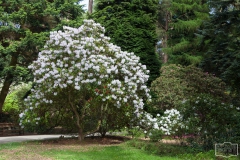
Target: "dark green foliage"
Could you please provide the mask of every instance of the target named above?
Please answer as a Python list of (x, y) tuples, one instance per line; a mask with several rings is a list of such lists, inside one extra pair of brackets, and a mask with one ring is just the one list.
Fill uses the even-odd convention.
[[(136, 116), (134, 113), (134, 110), (130, 107), (123, 107), (116, 109), (115, 106), (110, 104), (110, 105), (104, 107), (102, 106), (101, 105), (101, 109), (96, 112), (98, 112), (95, 116), (96, 119), (100, 119), (100, 126), (98, 132), (103, 136), (105, 136), (107, 132), (112, 131), (119, 131), (123, 129), (125, 127), (131, 128), (133, 124), (134, 126), (136, 122), (137, 121)], [(90, 117), (93, 118), (93, 116)]]
[(187, 125), (189, 129), (188, 133), (195, 134), (193, 135), (197, 136), (192, 139), (191, 143), (196, 143), (204, 148), (205, 150), (214, 149), (214, 144), (221, 142), (227, 142), (234, 136), (229, 132), (235, 128), (236, 123), (236, 119), (235, 115), (237, 110), (232, 104), (223, 102), (218, 98), (208, 94), (204, 93), (205, 94), (198, 94), (190, 98), (183, 103), (183, 107), (180, 110), (183, 115), (183, 118)]
[(236, 108), (238, 109), (238, 112), (235, 113), (233, 117), (233, 119), (234, 119), (232, 123), (233, 123), (233, 127), (232, 127), (230, 131), (229, 129), (229, 135), (228, 140), (229, 142), (233, 142), (239, 144), (240, 142), (240, 114), (239, 110), (240, 108)]
[(55, 127), (60, 126), (62, 127), (60, 128), (62, 129), (58, 130), (58, 133), (64, 132), (65, 133), (75, 133), (78, 131), (77, 130), (74, 119), (73, 118), (73, 113), (69, 110), (64, 107), (64, 103), (63, 106), (53, 107), (50, 110), (48, 106), (43, 106), (34, 112), (33, 114), (38, 115), (38, 117), (41, 117), (41, 121), (37, 122), (39, 123), (37, 125), (35, 120), (34, 120), (29, 123), (25, 124), (24, 129), (28, 132), (33, 132), (41, 134), (42, 133), (51, 133)]
[(142, 64), (145, 64), (150, 72), (150, 78), (148, 83), (150, 84), (153, 80), (159, 76), (159, 72), (160, 64), (159, 59), (155, 52), (156, 36), (156, 27), (155, 23), (156, 19), (156, 14), (157, 0), (134, 0), (130, 1), (124, 0), (99, 0), (96, 6), (96, 11), (91, 17), (103, 25), (106, 29), (106, 35), (110, 37), (112, 42), (117, 45), (121, 47), (123, 51), (133, 52), (140, 57)]
[[(196, 65), (200, 63), (201, 59), (201, 54), (198, 52), (202, 49), (199, 46), (199, 40), (196, 34), (197, 29), (201, 26), (203, 21), (207, 19), (209, 14), (209, 9), (207, 5), (207, 1), (199, 0), (190, 1), (188, 0), (172, 0), (169, 9), (168, 7), (168, 12), (170, 12), (171, 18), (169, 19), (167, 31), (168, 37), (167, 42), (167, 46), (163, 46), (163, 52), (169, 55), (169, 63), (172, 63), (184, 65), (189, 65), (193, 64)], [(162, 1), (161, 5), (166, 5), (166, 1)]]
[(204, 26), (204, 29), (199, 32), (203, 35), (202, 49), (203, 47), (205, 52), (204, 59), (201, 66), (204, 70), (215, 74), (224, 80), (229, 87), (231, 92), (238, 100), (240, 91), (240, 54), (240, 17), (240, 5), (239, 1), (229, 0), (213, 0), (210, 4), (213, 12), (210, 21), (206, 22)]

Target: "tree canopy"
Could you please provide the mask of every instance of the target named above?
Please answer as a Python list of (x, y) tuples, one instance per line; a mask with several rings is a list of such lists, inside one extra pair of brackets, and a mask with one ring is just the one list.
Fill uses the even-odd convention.
[(206, 1), (200, 0), (191, 1), (187, 0), (177, 1), (179, 0), (166, 1), (164, 0), (159, 4), (161, 9), (168, 5), (168, 7), (163, 14), (160, 10), (158, 21), (159, 25), (164, 31), (162, 44), (162, 52), (168, 55), (168, 62), (177, 64), (186, 65), (192, 65), (190, 64), (196, 65), (200, 63), (201, 59), (201, 55), (199, 52), (199, 40), (197, 35), (195, 34), (202, 24), (204, 20), (207, 20), (209, 16), (209, 8)]
[(83, 12), (81, 6), (77, 4), (78, 0), (61, 1), (57, 0), (52, 1), (44, 0), (39, 1), (35, 0), (31, 1), (21, 0), (10, 0), (12, 1), (1, 0), (0, 3), (0, 67), (0, 79), (3, 85), (0, 95), (0, 112), (2, 112), (2, 107), (5, 99), (8, 93), (10, 85), (14, 82), (27, 81), (31, 79), (31, 76), (29, 76), (29, 71), (26, 67), (30, 64), (37, 58), (39, 52), (45, 43), (50, 31), (54, 29), (59, 29), (62, 25), (67, 24), (73, 26), (80, 23), (80, 19)]

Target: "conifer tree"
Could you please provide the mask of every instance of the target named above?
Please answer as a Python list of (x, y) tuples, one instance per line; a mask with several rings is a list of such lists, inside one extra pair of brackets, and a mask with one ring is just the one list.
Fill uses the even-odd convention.
[[(192, 1), (186, 0), (172, 0), (169, 9), (168, 7), (168, 12), (170, 12), (171, 18), (169, 23), (169, 27), (167, 29), (168, 36), (167, 43), (167, 47), (163, 48), (163, 52), (169, 56), (169, 63), (175, 63), (184, 65), (197, 64), (201, 61), (201, 56), (199, 53), (199, 49), (198, 47), (199, 43), (198, 39), (196, 35), (197, 30), (202, 24), (204, 20), (208, 19), (209, 15), (209, 9), (207, 5), (207, 0), (196, 0)], [(163, 0), (159, 5), (166, 5)]]
[(0, 70), (0, 78), (3, 85), (0, 95), (0, 114), (2, 111), (2, 107), (9, 90), (9, 88), (12, 84), (14, 82), (25, 80), (29, 80), (29, 76), (27, 67), (33, 60), (37, 58), (38, 52), (40, 51), (48, 37), (50, 30), (54, 29), (59, 29), (62, 25), (66, 25), (75, 26), (74, 24), (79, 23), (79, 19), (83, 12), (82, 7), (78, 4), (78, 0), (69, 0), (65, 1), (61, 0), (34, 0), (30, 1), (26, 0), (0, 0)]
[(96, 12), (92, 16), (95, 20), (103, 25), (106, 29), (106, 35), (111, 37), (111, 41), (121, 47), (125, 51), (133, 52), (140, 57), (140, 63), (145, 64), (150, 72), (150, 78), (148, 84), (152, 81), (159, 76), (160, 62), (155, 50), (157, 40), (156, 31), (156, 14), (158, 1), (156, 0), (102, 0), (98, 0), (95, 8)]
[(201, 34), (204, 36), (202, 46), (206, 54), (204, 56), (204, 60), (201, 65), (204, 69), (206, 71), (210, 72), (223, 79), (230, 88), (231, 92), (236, 99), (239, 99), (240, 93), (240, 59), (240, 18), (239, 20), (240, 12), (240, 1), (232, 0), (212, 0), (210, 5), (212, 12), (210, 19), (204, 26), (203, 30), (201, 30)]

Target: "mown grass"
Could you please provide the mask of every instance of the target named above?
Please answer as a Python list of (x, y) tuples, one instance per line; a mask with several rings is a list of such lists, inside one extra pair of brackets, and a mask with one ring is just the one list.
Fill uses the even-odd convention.
[(0, 151), (4, 149), (14, 149), (22, 145), (20, 144), (22, 143), (18, 143), (16, 142), (17, 143), (13, 142), (15, 143), (10, 143), (0, 144)]
[(169, 157), (162, 157), (155, 155), (149, 154), (138, 149), (124, 145), (120, 145), (118, 146), (110, 146), (99, 149), (95, 149), (85, 152), (81, 152), (69, 150), (60, 151), (58, 150), (53, 150), (45, 152), (44, 151), (44, 155), (46, 155), (49, 157), (53, 157), (58, 160), (111, 160), (160, 160), (176, 160), (179, 158)]
[(5, 144), (0, 144), (0, 160), (5, 160), (6, 159), (6, 155), (2, 154), (1, 151), (5, 150), (12, 151), (21, 146), (21, 144), (19, 143), (7, 143)]

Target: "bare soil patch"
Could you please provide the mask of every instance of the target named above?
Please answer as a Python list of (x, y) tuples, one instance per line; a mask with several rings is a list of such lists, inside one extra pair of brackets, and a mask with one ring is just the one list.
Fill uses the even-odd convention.
[(94, 136), (92, 137), (86, 137), (84, 140), (84, 141), (79, 142), (77, 138), (76, 137), (72, 138), (66, 138), (62, 137), (58, 139), (52, 140), (48, 140), (38, 141), (42, 144), (46, 144), (45, 145), (49, 144), (60, 145), (93, 145), (97, 144), (102, 145), (110, 145), (119, 144), (130, 138), (119, 136), (108, 136), (102, 137), (98, 136)]

